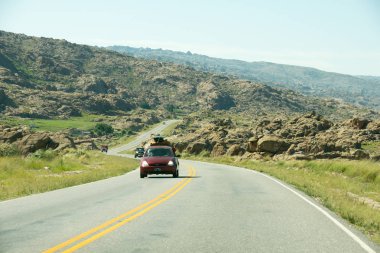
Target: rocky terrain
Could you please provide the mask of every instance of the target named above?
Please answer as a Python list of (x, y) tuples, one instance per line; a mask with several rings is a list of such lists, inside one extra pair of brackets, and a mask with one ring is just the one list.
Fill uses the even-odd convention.
[(253, 115), (260, 115), (274, 112), (288, 114), (304, 112), (314, 110), (321, 114), (334, 118), (346, 118), (359, 114), (368, 117), (378, 117), (377, 112), (355, 107), (332, 99), (319, 99), (304, 96), (294, 91), (274, 88), (258, 82), (241, 80), (231, 77), (194, 70), (190, 67), (135, 58), (100, 48), (70, 43), (64, 40), (33, 37), (0, 31), (0, 111), (3, 115), (33, 118), (67, 118), (71, 116), (78, 116), (84, 113), (115, 115), (122, 115), (126, 112), (140, 108), (156, 110), (161, 109), (167, 111), (168, 115), (175, 112), (185, 114), (200, 110), (225, 110), (241, 113), (247, 112)]
[(267, 84), (273, 87), (280, 87), (294, 90), (305, 95), (334, 98), (355, 104), (370, 107), (380, 110), (380, 84), (379, 77), (361, 76), (353, 76), (323, 71), (313, 68), (272, 63), (268, 62), (247, 62), (238, 60), (214, 58), (203, 55), (168, 50), (144, 48), (136, 48), (125, 46), (113, 46), (108, 49), (127, 54), (136, 57), (164, 62), (170, 62), (192, 67), (198, 70), (212, 72), (224, 75), (233, 75), (239, 78)]
[[(194, 154), (205, 152), (215, 156), (226, 154), (232, 155), (289, 159), (305, 159), (329, 157), (345, 157), (350, 158), (369, 157), (359, 148), (363, 141), (378, 140), (378, 111), (358, 107), (333, 99), (321, 99), (302, 95), (294, 91), (276, 88), (254, 81), (241, 80), (235, 77), (198, 71), (190, 67), (136, 58), (101, 48), (75, 44), (62, 40), (33, 37), (0, 31), (0, 117), (15, 117), (49, 119), (66, 119), (84, 114), (109, 115), (113, 119), (106, 121), (119, 133), (138, 130), (166, 118), (198, 112), (204, 116), (192, 117), (185, 117), (184, 123), (178, 126), (177, 133), (178, 141), (176, 145), (179, 150)], [(111, 141), (97, 136), (78, 136), (75, 129), (58, 133), (36, 132), (24, 127), (2, 125), (0, 132), (0, 143), (17, 146), (23, 154), (46, 148), (59, 149), (81, 146), (85, 148), (96, 148), (96, 144)], [(209, 120), (217, 111), (220, 119), (228, 114), (246, 119), (241, 122), (233, 122), (229, 120)], [(358, 129), (346, 121), (352, 117), (365, 118), (369, 121)], [(298, 116), (314, 110), (317, 113), (307, 116)], [(346, 123), (337, 123), (345, 119)]]
[(163, 114), (158, 111), (157, 113), (143, 111), (139, 111), (144, 115), (135, 114), (127, 116), (123, 116), (93, 119), (94, 121), (111, 125), (115, 132), (112, 134), (101, 136), (96, 135), (93, 130), (85, 131), (73, 128), (62, 131), (55, 132), (43, 131), (37, 131), (28, 126), (16, 125), (12, 126), (8, 125), (0, 125), (0, 149), (14, 149), (23, 155), (26, 155), (34, 152), (38, 150), (45, 150), (50, 149), (58, 151), (63, 151), (69, 148), (90, 150), (99, 149), (98, 146), (104, 144), (109, 144), (117, 140), (120, 136), (129, 135), (135, 132), (140, 131), (145, 127), (161, 122), (163, 118)]
[(95, 143), (91, 140), (88, 140), (85, 142), (83, 140), (75, 143), (73, 138), (72, 138), (66, 133), (60, 133), (38, 132), (32, 132), (29, 128), (21, 126), (15, 127), (11, 127), (0, 125), (0, 145), (4, 145), (3, 149), (12, 147), (10, 145), (17, 148), (23, 155), (34, 152), (41, 149), (45, 150), (48, 149), (58, 150), (62, 150), (66, 148), (76, 148), (80, 144), (88, 144), (88, 148), (91, 146), (94, 150), (96, 147)]
[(290, 118), (283, 117), (263, 119), (259, 121), (247, 122), (247, 124), (237, 124), (229, 119), (217, 119), (205, 121), (199, 116), (189, 116), (174, 130), (171, 139), (176, 142), (175, 146), (179, 152), (183, 152), (195, 155), (218, 156), (226, 155), (252, 159), (297, 160), (327, 159), (334, 158), (359, 159), (367, 159), (380, 160), (380, 153), (371, 153), (362, 149), (362, 144), (368, 142), (380, 143), (380, 121), (373, 121), (366, 119), (355, 118), (340, 122), (334, 123), (313, 112)]

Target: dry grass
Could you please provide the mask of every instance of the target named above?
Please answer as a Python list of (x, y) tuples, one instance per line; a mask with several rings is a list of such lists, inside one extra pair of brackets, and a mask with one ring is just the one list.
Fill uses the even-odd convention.
[(182, 122), (180, 121), (173, 123), (169, 125), (162, 131), (161, 135), (163, 135), (165, 137), (169, 137), (171, 136), (173, 131), (177, 126), (178, 125)]
[(38, 152), (31, 156), (24, 158), (19, 156), (7, 157), (0, 157), (0, 200), (10, 199), (31, 194), (44, 192), (66, 187), (77, 185), (116, 176), (121, 175), (138, 167), (138, 163), (136, 160), (113, 156), (108, 156), (96, 151), (88, 151), (73, 150), (63, 155), (50, 151)]

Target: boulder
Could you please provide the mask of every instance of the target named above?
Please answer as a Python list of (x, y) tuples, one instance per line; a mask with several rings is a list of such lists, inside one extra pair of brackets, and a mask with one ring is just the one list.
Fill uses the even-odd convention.
[(226, 149), (224, 145), (220, 143), (216, 143), (218, 144), (215, 144), (211, 152), (211, 156), (215, 157), (224, 155), (226, 153)]
[(264, 159), (264, 155), (260, 153), (254, 152), (256, 153), (251, 153), (247, 152), (245, 153), (240, 157), (242, 161), (243, 160), (247, 160), (245, 159), (254, 160), (260, 160)]
[(115, 89), (111, 87), (110, 87), (105, 83), (103, 79), (100, 78), (93, 75), (84, 75), (79, 78), (78, 85), (80, 87), (82, 87), (84, 92), (91, 92), (99, 94), (107, 94), (116, 93)]
[(109, 99), (111, 105), (116, 108), (120, 110), (127, 111), (128, 111), (134, 108), (135, 106), (130, 103), (126, 100), (122, 98), (118, 97), (113, 97)]
[(361, 118), (354, 118), (349, 121), (349, 125), (355, 129), (366, 129), (367, 125), (369, 124), (370, 120)]
[(291, 144), (285, 140), (280, 138), (276, 136), (265, 136), (260, 139), (259, 139), (257, 144), (258, 146), (258, 151), (264, 152), (268, 152), (273, 154), (280, 153), (286, 151), (287, 151)]
[(73, 139), (67, 135), (62, 133), (58, 133), (58, 134), (53, 135), (49, 138), (51, 138), (53, 142), (58, 143), (58, 145), (56, 148), (56, 150), (62, 150), (68, 148), (76, 148), (76, 146)]
[(202, 152), (203, 150), (207, 150), (207, 148), (205, 147), (207, 147), (206, 143), (202, 142), (196, 142), (189, 144), (186, 150), (188, 153), (193, 154), (198, 154)]
[(250, 152), (256, 152), (258, 148), (258, 140), (260, 140), (256, 137), (252, 137), (248, 140), (247, 151)]
[(58, 110), (58, 113), (63, 116), (69, 117), (76, 116), (80, 116), (82, 115), (80, 111), (76, 108), (71, 106), (66, 105), (62, 105)]
[(370, 157), (369, 153), (366, 152), (366, 151), (359, 149), (354, 149), (356, 150), (352, 150), (350, 153), (354, 158), (359, 160), (362, 159), (369, 159)]
[(57, 148), (59, 144), (53, 141), (47, 133), (34, 133), (24, 136), (18, 143), (18, 147), (24, 155), (30, 153), (34, 152), (40, 149), (49, 149), (49, 148), (53, 149)]
[(231, 156), (236, 156), (243, 155), (245, 153), (245, 149), (240, 146), (241, 145), (235, 144), (231, 146), (227, 149), (226, 155)]
[(374, 121), (370, 122), (367, 126), (368, 131), (369, 130), (371, 134), (380, 134), (380, 121)]
[(228, 118), (226, 119), (216, 119), (209, 122), (217, 126), (230, 127), (234, 125), (232, 121), (230, 121), (232, 120)]
[(178, 151), (180, 153), (182, 152), (187, 148), (188, 144), (187, 142), (181, 141), (183, 142), (178, 142), (173, 145), (177, 152)]
[(285, 138), (303, 137), (308, 136), (314, 136), (321, 132), (325, 131), (331, 128), (333, 124), (329, 121), (322, 118), (321, 116), (312, 114), (304, 115), (300, 117), (297, 117), (289, 121), (279, 130), (275, 133)]
[(0, 142), (8, 143), (12, 143), (15, 142), (23, 137), (23, 133), (21, 129), (20, 130), (6, 131), (0, 132)]
[(225, 132), (221, 131), (212, 131), (214, 132), (210, 132), (207, 137), (211, 145), (214, 146), (218, 144), (219, 143), (223, 142), (222, 140), (227, 134), (226, 130)]
[(287, 151), (286, 150), (286, 154), (291, 155), (295, 154), (296, 150), (296, 145), (295, 144), (291, 144)]
[(76, 147), (76, 148), (88, 150), (97, 150), (98, 148), (95, 143), (94, 140), (90, 139), (87, 139), (83, 140), (78, 140), (74, 142), (74, 143)]

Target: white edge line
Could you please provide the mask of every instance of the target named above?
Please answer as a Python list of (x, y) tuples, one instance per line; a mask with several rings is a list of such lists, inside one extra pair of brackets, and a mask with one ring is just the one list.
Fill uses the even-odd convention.
[(309, 204), (315, 208), (319, 211), (330, 220), (356, 242), (368, 253), (377, 253), (373, 249), (364, 242), (357, 236), (340, 222), (329, 214), (328, 212), (324, 210), (319, 206), (314, 203), (293, 189), (286, 185), (280, 181), (266, 174), (251, 170), (251, 171), (261, 175), (275, 182), (290, 191)]
[[(319, 211), (330, 220), (338, 227), (343, 231), (356, 242), (368, 253), (376, 253), (376, 251), (375, 251), (363, 241), (351, 231), (343, 225), (343, 224), (333, 217), (326, 211), (319, 206), (314, 203), (298, 192), (286, 185), (282, 182), (268, 175), (261, 172), (246, 168), (229, 165), (222, 164), (218, 164), (216, 165), (221, 165), (238, 168), (241, 168), (260, 175), (265, 177), (273, 181), (291, 192), (309, 204), (315, 208)], [(209, 164), (214, 164), (214, 163), (191, 160), (187, 160), (193, 162), (197, 162)]]

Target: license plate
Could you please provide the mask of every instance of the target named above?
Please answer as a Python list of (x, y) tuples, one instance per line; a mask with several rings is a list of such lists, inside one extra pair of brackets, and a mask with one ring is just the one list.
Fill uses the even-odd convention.
[(161, 168), (155, 168), (154, 171), (156, 172), (160, 172), (161, 170)]

